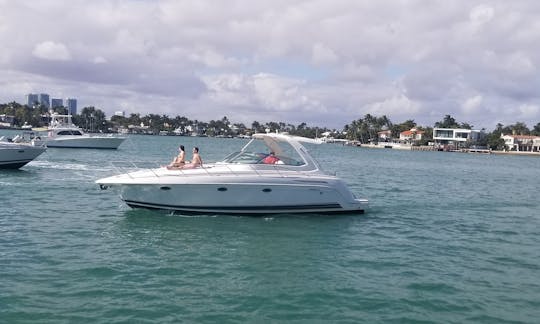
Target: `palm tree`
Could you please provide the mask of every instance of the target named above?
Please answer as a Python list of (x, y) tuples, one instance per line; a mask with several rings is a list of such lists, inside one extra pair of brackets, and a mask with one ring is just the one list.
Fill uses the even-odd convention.
[(533, 135), (540, 136), (540, 122), (538, 123), (534, 126), (532, 131), (531, 134)]
[(531, 132), (530, 131), (524, 122), (517, 122), (517, 123), (511, 126), (512, 132), (513, 134), (520, 135), (527, 135)]

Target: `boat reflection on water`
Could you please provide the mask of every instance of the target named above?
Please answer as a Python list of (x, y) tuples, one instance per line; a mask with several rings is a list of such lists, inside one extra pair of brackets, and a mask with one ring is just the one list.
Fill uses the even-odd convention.
[(166, 168), (145, 169), (104, 178), (96, 181), (103, 190), (112, 187), (119, 187), (121, 199), (132, 207), (169, 210), (185, 213), (222, 214), (251, 214), (342, 213), (363, 213), (368, 200), (356, 198), (343, 181), (335, 176), (324, 173), (317, 162), (301, 143), (321, 143), (315, 140), (296, 136), (269, 133), (271, 134), (254, 134), (251, 141), (239, 151), (232, 153), (220, 162), (205, 165), (199, 168), (170, 170)]

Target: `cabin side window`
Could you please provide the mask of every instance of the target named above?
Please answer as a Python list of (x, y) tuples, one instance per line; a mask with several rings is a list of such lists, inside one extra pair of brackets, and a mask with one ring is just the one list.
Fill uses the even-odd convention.
[(57, 135), (74, 135), (79, 136), (83, 134), (80, 131), (76, 130), (62, 130), (57, 133)]

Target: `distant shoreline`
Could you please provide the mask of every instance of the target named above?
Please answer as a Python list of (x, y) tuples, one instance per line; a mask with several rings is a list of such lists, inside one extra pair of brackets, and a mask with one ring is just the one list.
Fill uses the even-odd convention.
[(533, 156), (540, 156), (540, 152), (534, 152), (516, 151), (492, 151), (491, 153), (495, 154), (504, 155), (516, 155)]
[(387, 149), (400, 150), (423, 151), (430, 151), (445, 152), (458, 153), (481, 154), (489, 154), (508, 155), (529, 156), (533, 156), (540, 157), (540, 152), (520, 151), (500, 151), (485, 149), (460, 149), (450, 150), (446, 151), (437, 149), (431, 146), (424, 146), (398, 145), (386, 145), (363, 144), (359, 145), (353, 145), (360, 147), (374, 149)]

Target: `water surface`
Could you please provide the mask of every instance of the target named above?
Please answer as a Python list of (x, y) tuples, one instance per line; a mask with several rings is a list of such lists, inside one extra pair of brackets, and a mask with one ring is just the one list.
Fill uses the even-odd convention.
[(178, 145), (199, 146), (204, 161), (216, 161), (245, 144), (247, 140), (176, 137), (133, 136), (116, 151), (64, 149), (51, 149), (19, 171), (0, 170), (0, 322), (56, 323), (93, 322), (111, 323), (160, 322), (242, 323), (249, 322), (343, 323), (414, 322), (536, 323), (540, 317), (540, 204), (539, 198), (540, 158), (528, 157), (366, 149), (328, 144), (308, 147), (327, 171), (344, 178), (357, 195), (370, 199), (370, 207), (364, 215), (340, 216), (235, 217), (207, 215), (192, 217), (128, 208), (112, 190), (100, 191), (94, 180), (116, 173), (110, 161), (144, 161), (158, 165), (169, 163)]

